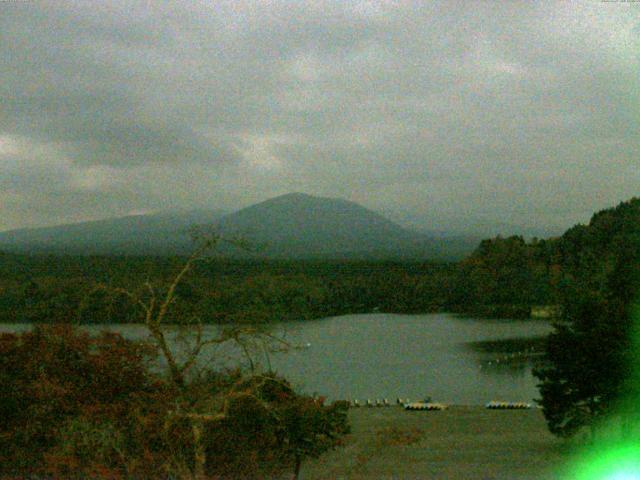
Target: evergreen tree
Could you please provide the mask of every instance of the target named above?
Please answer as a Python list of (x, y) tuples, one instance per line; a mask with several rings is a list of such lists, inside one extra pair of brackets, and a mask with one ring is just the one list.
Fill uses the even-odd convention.
[[(616, 405), (626, 405), (623, 415), (635, 414), (628, 407), (637, 403), (624, 401), (636, 397), (637, 383), (634, 379), (634, 323), (633, 312), (635, 295), (639, 292), (640, 244), (635, 236), (620, 237), (615, 249), (616, 257), (612, 268), (589, 268), (594, 276), (596, 271), (603, 276), (595, 279), (585, 274), (573, 276), (569, 287), (565, 287), (562, 318), (556, 323), (554, 332), (547, 338), (546, 365), (533, 372), (540, 380), (541, 403), (550, 431), (560, 436), (571, 436), (585, 426), (594, 427), (597, 420), (605, 414), (611, 413)], [(588, 256), (594, 253), (585, 248), (579, 255)]]

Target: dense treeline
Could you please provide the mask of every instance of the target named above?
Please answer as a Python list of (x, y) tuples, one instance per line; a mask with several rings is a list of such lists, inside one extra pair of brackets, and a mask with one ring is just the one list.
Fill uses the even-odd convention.
[(612, 412), (619, 402), (627, 397), (633, 412), (637, 417), (638, 385), (634, 380), (634, 367), (637, 362), (637, 354), (632, 347), (634, 329), (633, 318), (633, 296), (624, 294), (624, 290), (637, 292), (640, 284), (631, 277), (621, 278), (618, 270), (611, 273), (609, 284), (600, 291), (584, 290), (578, 287), (572, 288), (566, 292), (562, 302), (563, 313), (545, 344), (546, 360), (534, 372), (540, 381), (541, 404), (551, 432), (564, 437), (572, 436), (585, 426), (595, 426), (596, 422)]
[(597, 421), (614, 413), (620, 415), (624, 436), (637, 441), (640, 412), (638, 408), (640, 397), (640, 383), (638, 379), (638, 325), (640, 310), (640, 199), (633, 200), (595, 214), (588, 226), (577, 226), (568, 231), (557, 244), (557, 251), (563, 263), (563, 284), (559, 292), (562, 314), (546, 343), (546, 361), (535, 373), (540, 380), (541, 402), (550, 430), (559, 436), (572, 436), (588, 425), (594, 434)]
[(534, 240), (527, 242), (520, 235), (506, 238), (499, 237), (482, 241), (473, 254), (461, 262), (457, 270), (454, 296), (449, 303), (466, 312), (484, 316), (515, 317), (529, 317), (533, 305), (556, 304), (556, 287), (560, 284), (562, 268), (553, 254), (556, 241)]
[(615, 207), (595, 213), (588, 225), (576, 225), (560, 237), (546, 240), (533, 239), (527, 243), (522, 237), (496, 238), (482, 241), (473, 254), (459, 264), (455, 286), (455, 296), (449, 300), (451, 304), (468, 312), (494, 316), (528, 316), (532, 305), (558, 305), (566, 303), (567, 295), (576, 290), (584, 292), (600, 292), (606, 289), (612, 273), (622, 256), (638, 249), (640, 242), (640, 198), (634, 198)]
[[(375, 312), (418, 313), (449, 311), (485, 316), (528, 317), (534, 305), (560, 305), (566, 289), (579, 283), (588, 289), (601, 288), (620, 251), (631, 248), (638, 235), (637, 226), (640, 222), (640, 199), (634, 199), (595, 214), (589, 225), (576, 225), (559, 238), (526, 240), (520, 236), (484, 240), (470, 256), (458, 263), (370, 261), (248, 261), (208, 258), (200, 262), (191, 277), (180, 288), (181, 309), (176, 314), (197, 316), (203, 321), (212, 323), (310, 319), (342, 314)], [(17, 255), (0, 253), (0, 322), (21, 322), (52, 321), (74, 317), (84, 323), (127, 322), (137, 317), (133, 306), (122, 296), (107, 295), (96, 286), (106, 285), (135, 290), (147, 282), (160, 285), (173, 276), (185, 257), (75, 256)]]
[[(378, 311), (411, 313), (439, 311), (447, 308), (456, 266), (447, 264), (379, 262), (231, 261), (205, 258), (196, 267), (191, 277), (179, 286), (180, 307), (173, 314), (198, 316), (202, 321), (215, 323), (310, 319), (342, 314)], [(2, 254), (0, 264), (0, 320), (7, 322), (24, 322), (53, 321), (73, 318), (84, 323), (112, 323), (133, 321), (137, 314), (125, 295), (114, 295), (96, 287), (103, 285), (137, 290), (146, 282), (162, 285), (176, 273), (184, 259), (180, 257), (65, 257), (25, 256)]]

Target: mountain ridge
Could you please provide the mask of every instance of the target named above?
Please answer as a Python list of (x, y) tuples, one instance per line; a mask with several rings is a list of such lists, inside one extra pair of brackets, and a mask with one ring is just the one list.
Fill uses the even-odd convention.
[(219, 254), (236, 257), (263, 256), (274, 258), (399, 259), (457, 259), (472, 251), (479, 239), (465, 237), (441, 239), (410, 230), (355, 202), (340, 198), (319, 197), (299, 192), (293, 192), (268, 199), (224, 215), (221, 211), (205, 210), (168, 214), (138, 215), (46, 227), (13, 230), (0, 232), (0, 248), (12, 251), (81, 254), (187, 254), (192, 247), (188, 231), (190, 226), (211, 226), (224, 235), (243, 237), (251, 243), (263, 247), (256, 253), (239, 252), (223, 246)]
[(188, 228), (196, 224), (213, 223), (225, 214), (221, 211), (211, 210), (194, 210), (183, 212), (133, 215), (50, 226), (17, 229), (0, 232), (0, 247), (12, 251), (38, 253), (103, 254), (101, 253), (118, 254), (127, 253), (138, 254), (153, 250), (161, 254), (172, 253), (170, 246), (189, 239)]

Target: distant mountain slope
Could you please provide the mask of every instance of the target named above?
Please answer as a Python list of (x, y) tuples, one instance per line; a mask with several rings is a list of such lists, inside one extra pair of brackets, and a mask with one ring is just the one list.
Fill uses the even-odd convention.
[(476, 241), (464, 243), (458, 239), (435, 239), (406, 229), (379, 214), (353, 202), (341, 199), (317, 197), (300, 193), (293, 193), (276, 197), (225, 216), (218, 224), (220, 231), (227, 234), (239, 234), (257, 244), (264, 244), (263, 254), (272, 257), (295, 258), (427, 258), (452, 259), (468, 253), (475, 247)]
[(366, 259), (419, 259), (452, 260), (459, 259), (474, 250), (479, 238), (431, 236), (411, 231), (360, 205), (341, 199), (317, 197), (300, 193), (292, 193), (267, 200), (227, 215), (214, 211), (198, 211), (183, 213), (132, 216), (51, 227), (14, 230), (0, 233), (0, 250), (12, 251), (81, 254), (143, 254), (162, 255), (189, 252), (193, 247), (187, 230), (194, 225), (208, 225), (228, 236), (240, 236), (259, 248), (253, 253), (242, 252), (231, 247), (221, 247), (220, 254), (239, 257), (262, 256), (273, 258)]
[(190, 245), (189, 228), (194, 225), (213, 224), (223, 216), (223, 212), (198, 210), (188, 212), (164, 214), (138, 215), (50, 227), (22, 229), (0, 232), (0, 249), (25, 252), (43, 252), (77, 254), (163, 254), (187, 251)]

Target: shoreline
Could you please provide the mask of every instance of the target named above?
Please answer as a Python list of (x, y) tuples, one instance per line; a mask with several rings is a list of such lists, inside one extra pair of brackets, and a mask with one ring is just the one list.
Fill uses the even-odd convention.
[(348, 415), (353, 429), (343, 447), (303, 465), (301, 478), (316, 480), (327, 478), (356, 479), (430, 479), (463, 478), (467, 480), (514, 479), (540, 480), (559, 477), (559, 473), (570, 458), (570, 443), (557, 438), (548, 432), (544, 418), (539, 408), (524, 410), (492, 410), (479, 406), (452, 405), (445, 411), (409, 411), (399, 408), (351, 408)]

